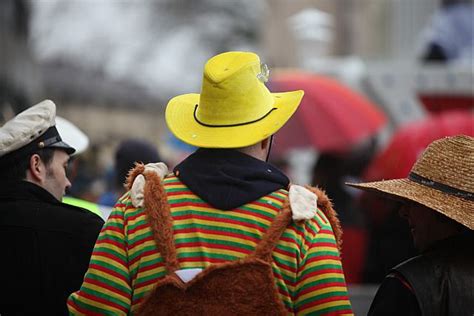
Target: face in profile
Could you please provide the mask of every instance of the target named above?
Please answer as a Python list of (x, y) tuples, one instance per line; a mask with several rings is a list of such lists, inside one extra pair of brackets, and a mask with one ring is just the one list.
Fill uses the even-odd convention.
[(447, 219), (443, 221), (443, 216), (435, 211), (422, 205), (412, 202), (408, 202), (401, 207), (399, 212), (400, 216), (406, 219), (407, 221), (412, 235), (415, 248), (420, 251), (424, 251), (431, 246), (437, 241), (449, 237), (451, 232), (455, 231), (457, 224), (453, 225), (453, 221)]
[(46, 167), (46, 175), (43, 187), (49, 192), (57, 199), (61, 201), (67, 190), (71, 185), (71, 184), (67, 177), (66, 172), (69, 160), (69, 155), (65, 152), (61, 150), (55, 150), (51, 161)]

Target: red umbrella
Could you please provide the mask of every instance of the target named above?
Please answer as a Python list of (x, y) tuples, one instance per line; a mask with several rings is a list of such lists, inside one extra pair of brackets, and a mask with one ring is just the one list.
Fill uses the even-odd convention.
[(462, 134), (474, 136), (474, 113), (467, 110), (459, 110), (455, 111), (448, 111), (432, 115), (421, 121), (408, 124), (399, 129), (393, 136), (388, 145), (381, 153), (374, 158), (365, 172), (363, 177), (365, 181), (376, 181), (384, 179), (393, 179), (406, 177), (419, 156), (430, 143), (442, 137)]
[(269, 85), (271, 91), (276, 92), (303, 89), (305, 93), (299, 109), (286, 125), (276, 134), (275, 147), (276, 154), (281, 154), (292, 148), (314, 147), (320, 152), (344, 152), (368, 137), (373, 135), (383, 126), (386, 121), (384, 114), (371, 102), (366, 98), (333, 79), (324, 76), (295, 71), (278, 73), (272, 76)]

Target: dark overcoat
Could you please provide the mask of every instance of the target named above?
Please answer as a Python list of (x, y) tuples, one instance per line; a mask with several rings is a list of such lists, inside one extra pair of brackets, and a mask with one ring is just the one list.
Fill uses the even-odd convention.
[(0, 239), (2, 244), (0, 259), (0, 316), (15, 315), (67, 315), (66, 301), (69, 294), (79, 289), (88, 266), (93, 247), (104, 222), (100, 217), (84, 209), (61, 203), (48, 192), (35, 184), (24, 181), (5, 184), (0, 185)]

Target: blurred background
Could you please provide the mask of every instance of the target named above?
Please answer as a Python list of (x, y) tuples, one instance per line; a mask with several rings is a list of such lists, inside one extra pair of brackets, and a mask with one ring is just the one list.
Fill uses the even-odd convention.
[(365, 314), (378, 285), (389, 268), (415, 254), (408, 230), (396, 213), (398, 206), (358, 192), (345, 186), (343, 182), (376, 180), (405, 177), (418, 156), (429, 143), (438, 138), (456, 134), (474, 135), (474, 9), (472, 0), (145, 0), (140, 2), (128, 0), (1, 0), (0, 8), (0, 123), (4, 122), (20, 111), (46, 98), (55, 101), (59, 115), (76, 125), (89, 139), (87, 148), (75, 158), (71, 168), (73, 183), (70, 196), (109, 206), (122, 192), (123, 173), (133, 161), (162, 160), (172, 167), (195, 149), (170, 136), (164, 120), (164, 110), (168, 100), (177, 94), (199, 92), (204, 62), (210, 57), (224, 51), (245, 50), (257, 52), (271, 70), (268, 86), (273, 92), (304, 88), (306, 93), (299, 111), (276, 136), (271, 161), (287, 172), (294, 183), (309, 183), (323, 187), (332, 199), (340, 216), (345, 233), (342, 257), (355, 314)]

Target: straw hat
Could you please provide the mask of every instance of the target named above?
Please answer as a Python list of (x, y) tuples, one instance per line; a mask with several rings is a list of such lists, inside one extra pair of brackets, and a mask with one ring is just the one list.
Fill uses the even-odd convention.
[(356, 184), (348, 183), (348, 185), (368, 191), (377, 192), (391, 198), (413, 201), (439, 212), (471, 229), (474, 229), (474, 137), (461, 135), (460, 136), (448, 137), (435, 141), (430, 144), (412, 168), (408, 178)]
[(226, 52), (213, 57), (205, 64), (201, 94), (186, 94), (175, 97), (169, 101), (166, 110), (166, 121), (172, 133), (179, 139), (194, 146), (208, 148), (237, 148), (252, 145), (268, 137), (278, 131), (295, 112), (303, 96), (303, 90), (281, 93), (271, 93), (263, 83), (268, 80), (269, 71), (267, 67), (261, 64), (258, 56), (250, 52)]

